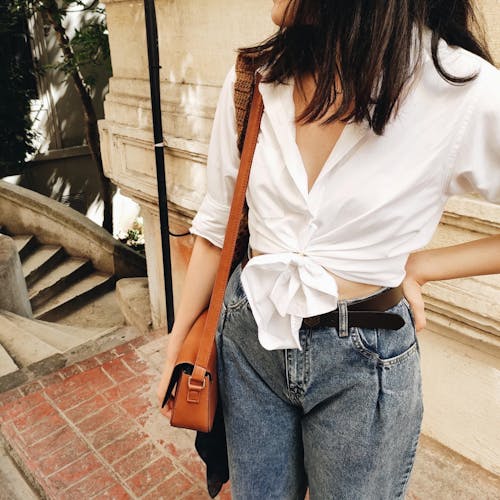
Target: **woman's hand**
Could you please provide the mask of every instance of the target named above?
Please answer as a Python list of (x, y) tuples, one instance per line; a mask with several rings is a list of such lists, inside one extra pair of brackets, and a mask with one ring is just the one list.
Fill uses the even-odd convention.
[(421, 289), (424, 281), (421, 277), (422, 273), (419, 272), (419, 267), (422, 263), (417, 252), (409, 256), (406, 266), (406, 276), (402, 284), (403, 288), (403, 292), (405, 297), (409, 303), (415, 320), (415, 328), (417, 332), (425, 328), (426, 324), (425, 307)]
[(421, 291), (421, 287), (428, 282), (491, 274), (500, 274), (500, 234), (471, 241), (452, 246), (423, 250), (410, 254), (406, 266), (406, 277), (403, 282), (404, 295), (410, 304), (414, 316), (417, 332), (426, 326), (424, 304)]
[[(166, 354), (165, 361), (161, 377), (157, 387), (156, 395), (160, 411), (164, 416), (170, 419), (172, 411), (173, 403), (172, 398), (169, 399), (165, 407), (161, 408), (175, 365), (177, 357), (182, 346), (185, 336), (177, 333), (173, 330), (171, 334), (167, 338)], [(171, 394), (175, 396), (175, 389)]]
[[(173, 370), (175, 366), (175, 360), (171, 361), (165, 361), (164, 367), (160, 381), (157, 387), (157, 396), (158, 404), (160, 408), (160, 412), (170, 420), (171, 416), (173, 405), (172, 397), (169, 399), (164, 407), (161, 407), (166, 393)], [(172, 395), (173, 396), (175, 391), (173, 390)]]

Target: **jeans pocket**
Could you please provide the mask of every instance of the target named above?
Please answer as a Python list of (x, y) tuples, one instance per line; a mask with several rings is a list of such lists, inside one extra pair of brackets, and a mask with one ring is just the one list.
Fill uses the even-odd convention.
[(377, 328), (367, 328), (353, 327), (349, 329), (353, 348), (365, 357), (375, 362), (379, 365), (387, 367), (391, 367), (404, 361), (418, 351), (418, 346), (413, 317), (406, 299), (402, 299), (397, 305), (385, 311), (398, 314), (404, 319), (405, 323), (400, 329), (396, 330)]

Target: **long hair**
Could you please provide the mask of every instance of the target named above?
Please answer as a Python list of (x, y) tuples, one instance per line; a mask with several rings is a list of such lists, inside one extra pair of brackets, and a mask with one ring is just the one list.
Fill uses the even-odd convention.
[(326, 124), (337, 120), (361, 122), (366, 119), (375, 133), (381, 135), (397, 106), (402, 93), (414, 74), (421, 59), (423, 30), (427, 27), (432, 31), (431, 51), (434, 64), (440, 76), (451, 84), (463, 84), (478, 76), (457, 77), (447, 72), (440, 62), (438, 51), (439, 40), (443, 39), (450, 45), (462, 47), (492, 63), (492, 58), (488, 50), (483, 33), (479, 28), (471, 0), (291, 0), (284, 18), (292, 20), (284, 25), (272, 36), (258, 45), (239, 49), (240, 53), (252, 57), (266, 68), (263, 81), (284, 83), (290, 76), (300, 82), (300, 76), (309, 73), (316, 79), (316, 90), (308, 106), (297, 118), (298, 122), (305, 123), (323, 119), (334, 102), (340, 102), (335, 112), (322, 121)]

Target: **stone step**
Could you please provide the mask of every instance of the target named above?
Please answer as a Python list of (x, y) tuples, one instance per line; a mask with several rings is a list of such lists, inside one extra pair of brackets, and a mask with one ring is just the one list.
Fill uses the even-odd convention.
[(116, 289), (114, 288), (95, 297), (66, 314), (57, 321), (58, 324), (77, 326), (79, 328), (101, 328), (105, 330), (122, 326), (127, 323), (117, 299), (116, 294)]
[(2, 486), (0, 492), (0, 500), (40, 500), (41, 496), (34, 491), (29, 482), (23, 475), (16, 465), (15, 461), (11, 458), (3, 443), (0, 443), (0, 483)]
[(30, 234), (25, 235), (9, 235), (14, 241), (21, 261), (25, 259), (28, 255), (34, 251), (34, 250), (39, 244), (35, 236)]
[(39, 362), (48, 358), (61, 352), (60, 350), (40, 339), (35, 335), (26, 329), (24, 325), (20, 325), (16, 319), (20, 317), (14, 314), (15, 318), (12, 318), (11, 313), (5, 315), (3, 310), (0, 316), (0, 343), (19, 367), (24, 367)]
[(56, 267), (61, 262), (65, 259), (67, 255), (63, 247), (56, 245), (40, 245), (31, 252), (22, 262), (23, 274), (25, 278), (27, 287), (30, 288), (36, 281)]
[(42, 319), (48, 321), (56, 321), (68, 313), (84, 303), (106, 291), (113, 289), (116, 281), (116, 277), (99, 271), (95, 271), (79, 281), (71, 285), (39, 307), (33, 309), (33, 314), (35, 319)]
[(95, 338), (98, 336), (113, 329), (108, 328), (96, 327), (80, 327), (67, 324), (54, 323), (41, 320), (31, 320), (39, 324), (50, 327), (56, 330), (65, 333), (74, 337), (77, 337), (84, 341)]
[(18, 367), (4, 347), (0, 344), (0, 377), (16, 371), (18, 370)]
[(0, 311), (0, 322), (4, 319), (37, 338), (43, 342), (50, 345), (59, 352), (65, 352), (92, 339), (97, 338), (102, 334), (103, 329), (89, 328), (83, 329), (67, 325), (63, 325), (37, 320), (32, 320), (12, 313), (7, 311)]
[(92, 262), (89, 260), (70, 256), (60, 263), (57, 267), (50, 271), (34, 283), (28, 291), (31, 304), (33, 309), (39, 307), (55, 296), (69, 286), (91, 273), (93, 269)]
[(147, 277), (134, 277), (132, 278), (123, 278), (117, 281), (115, 291), (116, 299), (127, 323), (133, 325), (145, 334), (152, 330), (152, 321), (148, 282)]

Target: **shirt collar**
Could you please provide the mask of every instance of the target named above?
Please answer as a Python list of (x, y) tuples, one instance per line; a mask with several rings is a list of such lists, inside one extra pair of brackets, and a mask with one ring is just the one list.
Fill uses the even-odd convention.
[[(259, 82), (259, 89), (263, 100), (265, 113), (272, 127), (287, 169), (304, 199), (307, 203), (309, 209), (314, 210), (314, 199), (309, 195), (313, 192), (308, 192), (308, 184), (307, 175), (299, 149), (296, 143), (294, 118), (293, 85), (293, 78), (290, 78), (282, 84)], [(327, 160), (323, 166), (316, 182), (343, 161), (360, 143), (371, 131), (366, 120), (361, 123), (348, 123), (345, 127)]]

